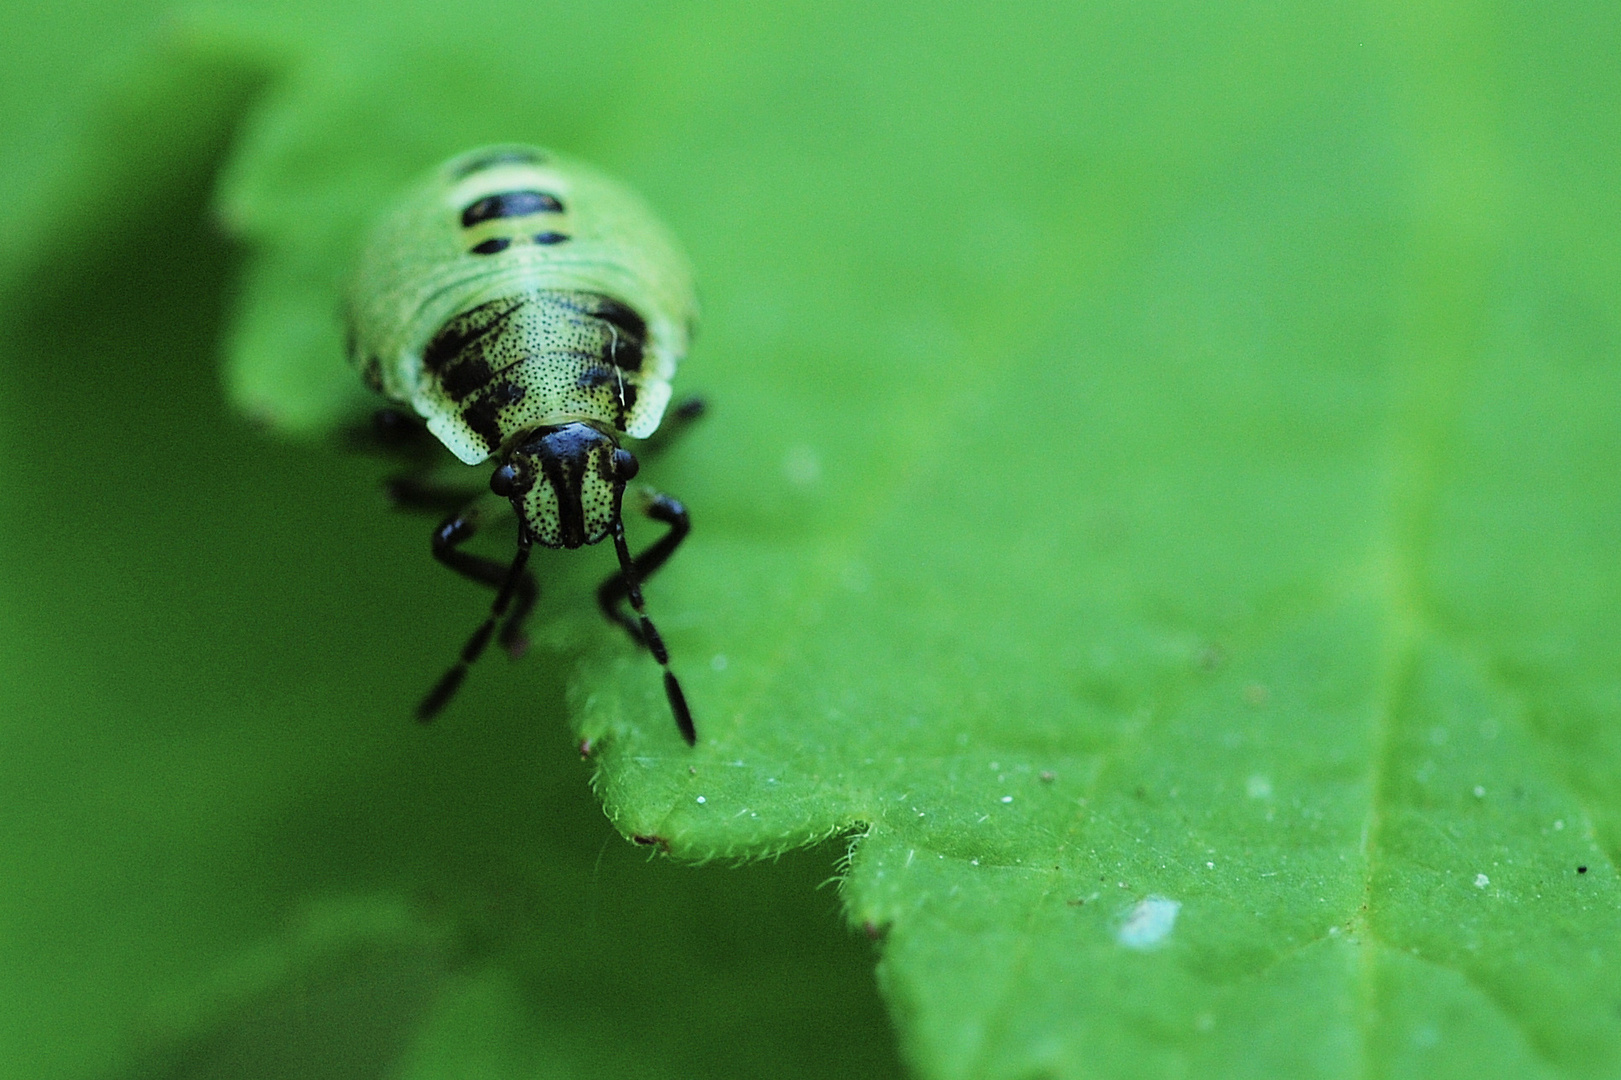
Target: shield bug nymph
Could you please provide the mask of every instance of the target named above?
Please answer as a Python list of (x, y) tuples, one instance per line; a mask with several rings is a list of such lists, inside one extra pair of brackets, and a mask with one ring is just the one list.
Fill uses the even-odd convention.
[[(418, 708), (418, 718), (430, 721), (448, 702), (494, 635), (515, 654), (524, 648), (523, 623), (537, 589), (526, 565), (532, 544), (571, 549), (612, 539), (620, 569), (597, 590), (601, 609), (659, 662), (670, 707), (685, 741), (695, 743), (694, 723), (660, 635), (646, 613), (640, 585), (668, 559), (690, 529), (683, 504), (661, 493), (640, 492), (640, 511), (669, 528), (665, 535), (633, 558), (621, 520), (626, 489), (639, 467), (622, 438), (646, 439), (659, 428), (671, 396), (671, 381), (695, 324), (696, 306), (687, 264), (674, 240), (637, 196), (594, 170), (532, 146), (506, 145), (474, 150), (442, 165), (378, 223), (362, 253), (349, 300), (350, 357), (367, 383), (397, 407), (379, 414), (380, 427), (398, 436), (425, 430), (466, 465), (497, 461), (488, 488), (518, 516), (518, 552), (506, 565), (460, 549), (484, 522), (488, 500), (433, 484), (426, 472), (395, 478), (390, 490), (401, 504), (454, 510), (433, 532), (432, 553), (444, 565), (497, 591), (489, 614)], [(674, 410), (680, 420), (700, 411), (696, 401)]]

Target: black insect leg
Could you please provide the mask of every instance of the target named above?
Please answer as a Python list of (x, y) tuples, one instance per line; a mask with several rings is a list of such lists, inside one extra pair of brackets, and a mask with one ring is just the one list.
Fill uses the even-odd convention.
[[(679, 501), (661, 494), (651, 494), (642, 509), (647, 516), (671, 526), (666, 534), (633, 559), (626, 541), (622, 519), (615, 518), (612, 534), (621, 572), (604, 581), (598, 591), (598, 602), (607, 618), (625, 628), (634, 640), (648, 650), (663, 669), (664, 687), (678, 728), (688, 745), (695, 745), (695, 727), (680, 684), (670, 669), (668, 653), (661, 637), (646, 612), (640, 584), (665, 563), (690, 530), (690, 521), (686, 509)], [(622, 600), (628, 600), (636, 615), (634, 620), (619, 606)]]
[(357, 425), (348, 430), (350, 447), (392, 457), (411, 468), (384, 479), (383, 488), (390, 502), (396, 509), (433, 514), (442, 518), (467, 506), (483, 493), (484, 486), (445, 482), (433, 476), (444, 461), (444, 450), (420, 419), (393, 408), (384, 408), (375, 412), (368, 423)]
[[(637, 586), (649, 579), (670, 557), (690, 531), (690, 519), (684, 505), (674, 498), (658, 493), (643, 494), (642, 514), (653, 520), (667, 524), (670, 530), (631, 561), (632, 575)], [(637, 644), (646, 644), (639, 619), (626, 612), (621, 604), (632, 594), (624, 573), (612, 575), (602, 582), (597, 591), (597, 599), (605, 617), (622, 627)]]
[(669, 450), (693, 425), (708, 412), (706, 399), (695, 396), (684, 399), (668, 409), (659, 429), (647, 439), (642, 441), (636, 450), (639, 459), (650, 460)]
[[(498, 590), (505, 581), (506, 564), (458, 550), (458, 545), (470, 538), (478, 530), (483, 511), (477, 502), (482, 493), (454, 485), (442, 485), (412, 473), (388, 478), (384, 488), (396, 508), (439, 515), (453, 513), (433, 533), (433, 553), (435, 559), (471, 580)], [(514, 659), (524, 654), (529, 644), (521, 629), (537, 598), (538, 590), (531, 574), (527, 572), (520, 583), (515, 605), (502, 628), (499, 641)]]
[(434, 456), (442, 451), (441, 443), (428, 431), (422, 419), (397, 408), (387, 407), (375, 411), (369, 419), (349, 426), (344, 432), (344, 442), (349, 449), (409, 460), (420, 460)]
[[(507, 583), (508, 567), (498, 561), (460, 550), (460, 545), (473, 537), (483, 522), (487, 504), (475, 500), (458, 513), (441, 523), (432, 536), (432, 551), (435, 559), (468, 579), (497, 590), (503, 589)], [(525, 569), (517, 582), (511, 609), (501, 626), (499, 640), (503, 648), (514, 658), (522, 656), (529, 645), (522, 628), (537, 599), (538, 591), (533, 575)], [(520, 543), (528, 544), (520, 524)]]
[(503, 641), (534, 601), (533, 577), (525, 570), (532, 543), (527, 531), (520, 524), (518, 549), (509, 567), (502, 568), (498, 563), (457, 551), (455, 546), (471, 536), (476, 529), (476, 515), (465, 512), (444, 524), (434, 535), (434, 554), (443, 562), (474, 580), (486, 580), (487, 568), (493, 568), (499, 577), (497, 594), (488, 616), (463, 647), (458, 659), (419, 704), (415, 715), (421, 722), (431, 721), (452, 698), (463, 681), (470, 666), (480, 658), (499, 622), (506, 616), (502, 631)]
[(708, 410), (707, 400), (699, 395), (693, 395), (678, 402), (668, 410), (664, 424), (672, 426), (676, 436), (688, 429), (692, 423), (704, 416)]
[(444, 449), (418, 417), (388, 407), (375, 412), (370, 424), (350, 431), (350, 446), (384, 454), (411, 466), (411, 471), (387, 478), (384, 491), (398, 509), (448, 515), (432, 534), (433, 557), (464, 577), (497, 590), (490, 617), (464, 646), (460, 658), (421, 702), (416, 713), (421, 720), (429, 721), (449, 703), (465, 677), (468, 667), (480, 657), (499, 622), (499, 640), (510, 656), (519, 657), (529, 646), (522, 627), (539, 594), (532, 574), (525, 568), (531, 541), (520, 524), (519, 549), (511, 566), (461, 550), (459, 546), (476, 534), (488, 510), (487, 495), (479, 489), (434, 479), (436, 463), (443, 460)]
[(480, 489), (436, 482), (422, 471), (389, 476), (384, 482), (384, 490), (390, 502), (398, 509), (432, 514), (442, 517), (447, 514), (454, 514), (471, 503), (484, 493)]

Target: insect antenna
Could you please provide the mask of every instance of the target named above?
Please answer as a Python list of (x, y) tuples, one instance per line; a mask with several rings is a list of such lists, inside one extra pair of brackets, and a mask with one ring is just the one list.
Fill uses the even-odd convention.
[(666, 647), (646, 611), (633, 560), (628, 548), (622, 518), (616, 515), (612, 528), (612, 534), (627, 598), (639, 619), (639, 627), (643, 642), (663, 669), (663, 683), (672, 713), (683, 738), (690, 747), (696, 744), (695, 726), (681, 686), (669, 666), (669, 659)]
[(522, 581), (532, 542), (527, 530), (520, 525), (517, 551), (486, 619), (465, 643), (457, 660), (425, 696), (416, 709), (416, 718), (423, 723), (431, 722), (454, 696), (465, 678), (469, 668), (484, 652), (498, 623), (509, 607)]

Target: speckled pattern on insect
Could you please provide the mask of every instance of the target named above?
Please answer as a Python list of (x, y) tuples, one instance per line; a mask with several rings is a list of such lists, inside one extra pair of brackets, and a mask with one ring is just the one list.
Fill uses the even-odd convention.
[[(691, 716), (662, 641), (644, 609), (639, 585), (668, 559), (690, 528), (685, 508), (670, 496), (643, 492), (639, 508), (670, 531), (634, 559), (627, 550), (622, 521), (624, 490), (640, 466), (621, 439), (645, 439), (658, 429), (671, 397), (670, 381), (686, 349), (697, 316), (689, 269), (674, 240), (635, 194), (584, 165), (529, 146), (507, 145), (472, 151), (441, 166), (379, 222), (362, 254), (349, 299), (351, 359), (371, 387), (401, 408), (384, 425), (396, 439), (413, 426), (402, 419), (406, 409), (465, 465), (498, 460), (489, 488), (519, 516), (519, 551), (509, 567), (459, 549), (488, 515), (471, 495), (434, 533), (434, 555), (451, 568), (498, 591), (490, 615), (464, 647), (460, 658), (422, 702), (417, 715), (428, 720), (443, 708), (495, 632), (511, 652), (523, 649), (522, 624), (537, 591), (526, 564), (531, 543), (568, 549), (612, 538), (621, 568), (597, 592), (602, 609), (660, 662), (671, 709), (687, 742), (696, 741)], [(390, 490), (404, 506), (447, 506), (456, 494), (413, 475), (393, 480)], [(684, 420), (700, 412), (695, 402), (677, 411)]]

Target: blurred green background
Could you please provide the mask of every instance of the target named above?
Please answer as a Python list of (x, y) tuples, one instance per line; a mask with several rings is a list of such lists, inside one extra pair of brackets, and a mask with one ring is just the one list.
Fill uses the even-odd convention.
[[(21, 1077), (900, 1076), (1094, 1076), (1621, 1075), (1615, 888), (1619, 689), (1616, 315), (1621, 311), (1621, 17), (1575, 4), (529, 4), (83, 3), (0, 9), (0, 326), (0, 1071)], [(541, 558), (548, 590), (527, 662), (485, 662), (444, 724), (420, 730), (405, 717), (485, 599), (428, 559), (426, 522), (389, 512), (377, 490), (385, 465), (341, 451), (328, 431), (360, 398), (335, 356), (334, 294), (358, 229), (396, 183), (448, 151), (500, 138), (528, 138), (597, 161), (648, 194), (694, 255), (707, 323), (677, 386), (715, 401), (714, 418), (652, 473), (692, 504), (700, 532), (658, 592), (717, 747), (798, 770), (760, 826), (706, 822), (686, 799), (686, 769), (635, 767), (674, 736), (588, 608), (597, 561)], [(1182, 883), (1191, 952), (1119, 959), (1108, 911), (1068, 878), (1032, 886), (1012, 864), (1047, 862), (1049, 840), (1084, 887), (1178, 857), (1214, 884)], [(605, 819), (569, 722), (615, 736), (601, 791), (621, 821), (666, 820), (683, 854), (761, 855), (867, 821), (875, 830), (842, 912), (834, 878), (850, 837), (747, 866), (677, 864), (626, 844)], [(1420, 608), (1486, 657), (1490, 694), (1415, 645), (1410, 681), (1380, 673), (1380, 652), (1405, 649), (1367, 594), (1402, 618)], [(972, 831), (991, 774), (1009, 764), (1050, 798), (988, 842)], [(1481, 852), (1510, 866), (1594, 859), (1576, 895), (1483, 862), (1507, 902), (1476, 916)], [(1359, 910), (1340, 942), (1382, 934), (1385, 965), (1325, 950), (1323, 894)], [(1298, 869), (1287, 894), (1218, 876), (1268, 844)], [(1253, 820), (1263, 755), (1296, 832), (1265, 832)], [(1471, 818), (1482, 760), (1518, 794), (1502, 819)], [(1474, 759), (1444, 724), (1480, 714), (1514, 733)], [(930, 886), (902, 878), (926, 844), (953, 855)], [(1457, 771), (1453, 803), (1425, 788), (1433, 757)], [(1405, 715), (1364, 731), (1363, 693)], [(845, 926), (850, 917), (896, 928), (880, 946)], [(1377, 874), (1363, 824), (1384, 812)], [(789, 658), (758, 678), (756, 653)]]

